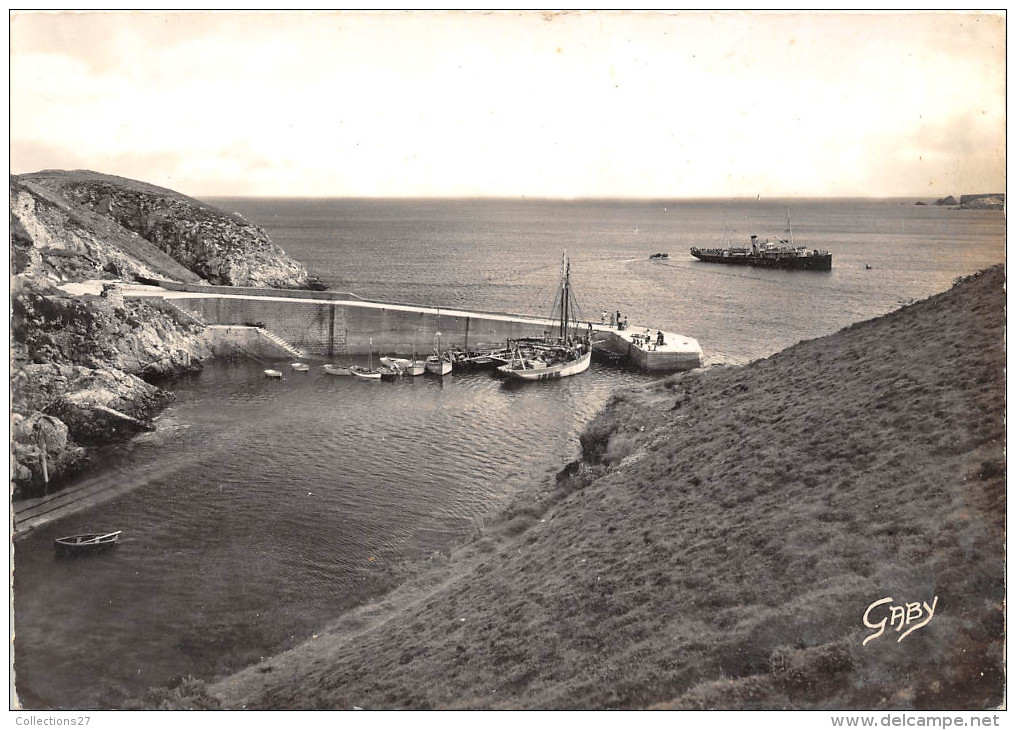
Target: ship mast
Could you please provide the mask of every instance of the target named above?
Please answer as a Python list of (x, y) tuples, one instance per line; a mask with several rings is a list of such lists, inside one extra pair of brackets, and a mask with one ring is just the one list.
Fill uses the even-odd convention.
[(564, 342), (567, 338), (568, 314), (568, 309), (570, 296), (569, 281), (569, 264), (566, 251), (562, 258), (562, 277), (560, 337)]
[(792, 228), (790, 216), (789, 212), (789, 208), (787, 208), (787, 212), (788, 230), (790, 237), (790, 242), (792, 247), (795, 246)]

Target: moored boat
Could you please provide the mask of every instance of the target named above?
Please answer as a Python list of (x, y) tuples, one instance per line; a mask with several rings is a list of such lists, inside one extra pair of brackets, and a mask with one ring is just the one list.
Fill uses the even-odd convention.
[(299, 362), (295, 362), (290, 365), (294, 371), (301, 372), (309, 372), (309, 367), (307, 364)]
[(58, 554), (67, 555), (92, 553), (104, 551), (117, 545), (122, 531), (115, 531), (108, 533), (91, 533), (61, 537), (54, 540), (54, 547)]
[(349, 376), (352, 374), (349, 366), (341, 366), (333, 364), (324, 364), (323, 369), (327, 374), (339, 376)]
[(413, 376), (422, 375), (426, 370), (426, 361), (413, 359), (410, 364), (405, 367), (404, 373)]
[(349, 368), (352, 376), (360, 378), (380, 380), (382, 376), (381, 370), (367, 368), (360, 366), (352, 366)]
[(264, 370), (264, 374), (267, 378), (274, 379), (282, 379), (283, 375), (281, 371), (270, 369)]
[(453, 367), (452, 362), (442, 355), (432, 355), (427, 358), (425, 365), (426, 372), (442, 376), (451, 372)]
[(357, 366), (350, 366), (349, 370), (352, 376), (365, 379), (380, 380), (382, 376), (382, 371), (372, 367), (372, 338), (369, 342), (368, 359), (368, 363), (367, 367)]
[[(562, 257), (561, 288), (554, 306), (560, 314), (558, 338), (533, 338), (508, 341), (508, 362), (496, 368), (499, 373), (513, 379), (526, 381), (555, 379), (575, 375), (585, 371), (589, 368), (592, 352), (592, 344), (588, 338), (579, 335), (577, 322), (572, 323), (570, 315), (575, 311), (570, 284), (570, 265), (566, 254)], [(574, 331), (569, 330), (574, 323)]]
[(543, 380), (560, 378), (582, 373), (589, 368), (592, 352), (591, 348), (582, 344), (550, 346), (540, 345), (528, 347), (518, 346), (507, 364), (498, 367), (498, 371), (512, 378), (520, 380)]
[(425, 368), (428, 373), (442, 376), (452, 372), (452, 363), (451, 358), (448, 354), (441, 351), (441, 332), (436, 332), (436, 344), (433, 355), (426, 357)]

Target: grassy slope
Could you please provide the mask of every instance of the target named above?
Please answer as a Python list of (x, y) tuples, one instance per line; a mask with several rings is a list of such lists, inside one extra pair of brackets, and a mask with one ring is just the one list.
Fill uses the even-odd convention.
[[(555, 492), (510, 511), (481, 538), (460, 550), (453, 561), (378, 605), (353, 612), (312, 642), (209, 688), (228, 705), (271, 708), (413, 707), (562, 708), (647, 707), (978, 708), (1002, 701), (1004, 473), (1004, 276), (998, 267), (936, 297), (819, 340), (809, 341), (742, 368), (720, 368), (678, 375), (617, 398), (583, 435), (585, 461), (563, 473)], [(864, 609), (877, 598), (929, 602), (938, 595), (936, 617), (898, 644), (894, 631), (862, 648)]]

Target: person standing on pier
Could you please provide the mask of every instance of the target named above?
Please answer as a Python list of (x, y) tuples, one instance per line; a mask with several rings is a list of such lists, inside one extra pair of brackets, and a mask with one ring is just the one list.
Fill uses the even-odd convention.
[(601, 325), (602, 325), (606, 324), (607, 320), (607, 314), (606, 310), (602, 310), (601, 315)]
[(621, 316), (621, 314), (619, 310), (616, 313), (616, 322), (618, 330), (622, 329)]

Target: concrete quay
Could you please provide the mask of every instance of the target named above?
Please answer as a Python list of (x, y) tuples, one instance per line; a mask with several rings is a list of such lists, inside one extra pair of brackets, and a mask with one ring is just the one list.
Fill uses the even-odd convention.
[[(415, 344), (418, 354), (430, 353), (440, 333), (441, 348), (475, 349), (503, 346), (507, 339), (556, 334), (559, 322), (550, 318), (507, 313), (464, 310), (369, 301), (345, 293), (210, 286), (159, 281), (156, 285), (124, 283), (119, 288), (125, 297), (156, 297), (165, 299), (208, 325), (212, 344), (227, 349), (231, 340), (253, 346), (258, 335), (241, 333), (241, 328), (261, 328), (277, 336), (308, 358), (325, 359), (346, 356), (373, 354), (411, 355)], [(696, 339), (664, 330), (664, 345), (646, 345), (632, 341), (632, 334), (642, 335), (648, 327), (633, 324), (623, 332), (597, 322), (585, 322), (585, 330), (593, 330), (594, 349), (609, 352), (638, 369), (649, 372), (688, 370), (701, 366), (702, 352)], [(77, 294), (98, 294), (106, 280), (63, 285), (63, 290)], [(661, 328), (651, 327), (652, 343)], [(288, 357), (279, 350), (277, 357)]]

